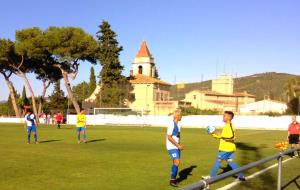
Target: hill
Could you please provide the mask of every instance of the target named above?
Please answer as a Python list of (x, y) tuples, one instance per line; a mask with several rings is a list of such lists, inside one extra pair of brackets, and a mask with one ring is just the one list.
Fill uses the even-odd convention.
[[(300, 81), (300, 75), (295, 75), (284, 73), (268, 72), (266, 73), (262, 73), (236, 78), (234, 80), (234, 91), (237, 92), (237, 91), (241, 92), (246, 91), (251, 94), (256, 95), (257, 100), (262, 100), (265, 95), (269, 95), (272, 99), (282, 101), (286, 101), (286, 97), (284, 88), (289, 79), (296, 78)], [(171, 88), (171, 96), (175, 100), (179, 100), (184, 99), (184, 94), (193, 90), (210, 90), (211, 86), (212, 80), (207, 81), (191, 83), (186, 83), (185, 88), (181, 89), (177, 89), (175, 84)]]

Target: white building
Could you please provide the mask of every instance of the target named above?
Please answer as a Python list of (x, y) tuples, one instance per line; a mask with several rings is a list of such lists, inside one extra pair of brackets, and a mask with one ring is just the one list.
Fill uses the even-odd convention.
[(286, 103), (278, 101), (267, 99), (265, 100), (263, 100), (247, 104), (241, 105), (240, 108), (240, 114), (251, 114), (251, 115), (263, 113), (270, 112), (284, 113), (286, 111), (287, 107)]

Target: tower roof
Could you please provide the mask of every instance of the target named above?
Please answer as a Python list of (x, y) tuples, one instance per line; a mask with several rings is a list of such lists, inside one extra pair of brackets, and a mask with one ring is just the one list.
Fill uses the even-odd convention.
[(135, 75), (130, 81), (131, 84), (158, 84), (166, 86), (170, 86), (172, 85), (164, 81), (151, 77), (141, 74), (137, 74), (139, 75)]
[(151, 54), (147, 46), (146, 40), (145, 42), (144, 40), (141, 44), (140, 48), (136, 56), (137, 57), (151, 57)]

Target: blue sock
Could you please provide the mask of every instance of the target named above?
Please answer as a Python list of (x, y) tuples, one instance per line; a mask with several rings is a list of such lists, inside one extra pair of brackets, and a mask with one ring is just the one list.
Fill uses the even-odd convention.
[(83, 138), (85, 141), (87, 137), (85, 133), (83, 134)]
[(80, 141), (80, 134), (77, 135), (77, 140)]
[(37, 134), (34, 134), (34, 137), (36, 143), (37, 141)]
[[(239, 167), (235, 162), (229, 161), (228, 164), (233, 170), (239, 168)], [(244, 177), (244, 174), (242, 173), (238, 173), (237, 176), (240, 177)]]
[(27, 138), (28, 136), (28, 143), (30, 143), (30, 138), (31, 134), (29, 132)]
[(171, 179), (174, 180), (176, 179), (177, 174), (178, 170), (178, 166), (177, 166), (173, 164), (172, 166), (171, 173)]

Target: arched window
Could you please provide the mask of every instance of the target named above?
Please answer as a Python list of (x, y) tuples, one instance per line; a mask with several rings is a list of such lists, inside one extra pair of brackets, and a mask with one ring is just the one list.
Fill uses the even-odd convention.
[(138, 68), (138, 74), (143, 74), (143, 67), (140, 65)]

